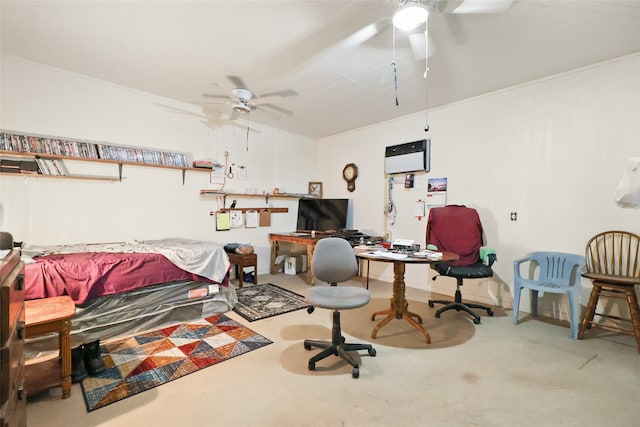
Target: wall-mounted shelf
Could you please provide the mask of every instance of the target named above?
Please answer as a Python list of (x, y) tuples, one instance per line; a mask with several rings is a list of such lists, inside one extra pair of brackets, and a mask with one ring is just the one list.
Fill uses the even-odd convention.
[[(182, 152), (172, 151), (142, 147), (114, 145), (107, 143), (89, 141), (75, 140), (51, 136), (28, 134), (6, 130), (0, 130), (0, 155), (41, 159), (48, 163), (54, 160), (62, 160), (118, 164), (118, 178), (73, 175), (73, 179), (122, 180), (122, 170), (124, 165), (182, 170), (182, 181), (184, 186), (186, 171), (211, 173), (211, 169), (190, 167), (189, 154)], [(52, 175), (56, 177), (68, 175), (64, 173), (51, 173), (39, 165), (40, 176), (47, 176)]]
[(38, 178), (36, 179), (45, 178), (68, 179), (93, 180), (98, 181), (109, 181), (113, 182), (122, 180), (118, 177), (99, 176), (87, 175), (58, 175), (36, 174), (18, 173), (0, 172), (0, 175), (4, 176), (8, 176), (26, 178)]
[(285, 193), (272, 194), (270, 193), (263, 194), (241, 193), (233, 193), (216, 190), (201, 189), (200, 192), (201, 195), (208, 195), (223, 196), (223, 206), (227, 205), (226, 204), (226, 197), (229, 196), (233, 197), (256, 198), (265, 198), (267, 204), (270, 198), (292, 199), (311, 198), (316, 198), (307, 194)]
[(269, 208), (261, 207), (247, 207), (243, 208), (228, 208), (222, 209), (218, 211), (210, 211), (209, 215), (214, 215), (218, 212), (222, 212), (236, 210), (241, 210), (244, 214), (248, 211), (267, 211), (271, 213), (288, 213), (289, 209), (287, 208), (281, 208), (267, 207)]
[(39, 174), (11, 173), (0, 173), (4, 175), (43, 178), (41, 177), (52, 178), (82, 179), (89, 180), (118, 181), (122, 181), (123, 177), (123, 165), (142, 167), (146, 167), (177, 170), (182, 170), (182, 182), (185, 183), (185, 177), (186, 171), (211, 173), (210, 169), (179, 166), (152, 164), (115, 160), (90, 158), (50, 154), (41, 154), (37, 153), (0, 150), (0, 155), (5, 156), (21, 158), (44, 159), (54, 159), (94, 163), (113, 164), (118, 164), (118, 177), (111, 177), (87, 175), (52, 175), (43, 173)]

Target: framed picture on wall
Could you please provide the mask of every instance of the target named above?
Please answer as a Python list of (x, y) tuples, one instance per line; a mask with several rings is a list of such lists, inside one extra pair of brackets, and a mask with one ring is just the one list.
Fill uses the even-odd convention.
[(308, 194), (313, 197), (322, 198), (323, 193), (323, 189), (322, 182), (309, 182), (308, 189)]

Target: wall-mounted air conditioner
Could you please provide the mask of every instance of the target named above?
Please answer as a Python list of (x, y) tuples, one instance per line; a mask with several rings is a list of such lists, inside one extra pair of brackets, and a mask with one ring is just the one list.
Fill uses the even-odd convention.
[(428, 172), (430, 169), (430, 140), (425, 139), (417, 141), (386, 147), (385, 152), (385, 174), (402, 173), (420, 171), (424, 171)]

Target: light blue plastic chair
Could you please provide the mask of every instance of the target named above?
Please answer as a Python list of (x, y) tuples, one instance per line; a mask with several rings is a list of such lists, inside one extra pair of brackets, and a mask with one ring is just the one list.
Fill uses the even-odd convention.
[[(580, 309), (579, 299), (581, 271), (585, 264), (585, 260), (583, 256), (572, 254), (556, 252), (540, 252), (531, 252), (526, 257), (514, 261), (514, 287), (513, 316), (514, 324), (518, 325), (519, 306), (521, 290), (525, 288), (531, 289), (531, 311), (533, 315), (537, 316), (537, 309), (538, 297), (547, 292), (567, 295), (569, 300), (571, 337), (576, 340), (578, 336)], [(528, 267), (524, 278), (521, 269)]]

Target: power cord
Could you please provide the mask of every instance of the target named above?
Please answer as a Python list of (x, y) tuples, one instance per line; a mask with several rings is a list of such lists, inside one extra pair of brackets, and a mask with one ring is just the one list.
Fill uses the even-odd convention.
[(388, 200), (387, 204), (385, 208), (385, 212), (387, 216), (387, 221), (389, 225), (394, 225), (397, 213), (395, 205), (392, 199), (393, 180), (393, 176), (388, 177), (388, 194), (387, 198)]

